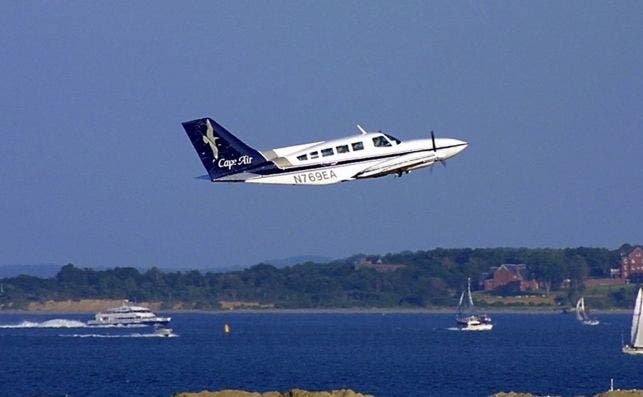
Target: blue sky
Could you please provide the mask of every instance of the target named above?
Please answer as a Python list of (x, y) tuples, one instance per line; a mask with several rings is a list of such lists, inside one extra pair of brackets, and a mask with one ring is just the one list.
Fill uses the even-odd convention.
[[(223, 267), (254, 264), (264, 259), (304, 255), (343, 257), (358, 253), (381, 253), (447, 247), (540, 247), (595, 246), (614, 248), (625, 242), (643, 243), (642, 211), (643, 178), (643, 3), (637, 1), (591, 1), (271, 2), (0, 2), (0, 132), (0, 239), (0, 264), (71, 263), (83, 266)], [(251, 146), (261, 150), (358, 133), (355, 123), (405, 139), (427, 137), (432, 129), (440, 136), (465, 139), (471, 146), (444, 167), (418, 171), (402, 178), (391, 177), (320, 187), (215, 184), (193, 178), (205, 173), (179, 123), (210, 115)]]

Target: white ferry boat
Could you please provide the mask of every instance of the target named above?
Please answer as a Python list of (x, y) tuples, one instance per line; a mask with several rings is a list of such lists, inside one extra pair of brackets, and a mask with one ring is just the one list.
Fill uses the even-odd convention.
[(123, 305), (118, 307), (108, 309), (95, 315), (95, 319), (87, 322), (87, 324), (91, 326), (102, 325), (119, 325), (123, 326), (165, 324), (170, 323), (171, 317), (160, 317), (150, 311), (150, 309), (145, 307), (128, 305), (128, 301), (125, 301)]

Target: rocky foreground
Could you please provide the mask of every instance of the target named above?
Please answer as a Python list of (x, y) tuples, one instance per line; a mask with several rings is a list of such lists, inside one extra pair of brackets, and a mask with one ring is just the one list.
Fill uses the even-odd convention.
[(643, 390), (618, 390), (614, 391), (610, 391), (598, 394), (594, 397), (643, 397)]
[[(608, 391), (594, 395), (593, 397), (643, 397), (643, 390), (616, 390), (612, 391)], [(540, 397), (529, 393), (522, 393), (510, 392), (508, 393), (500, 392), (489, 397)]]
[[(225, 390), (213, 392), (205, 391), (194, 393), (184, 392), (186, 393), (177, 393), (172, 397), (374, 397), (373, 395), (363, 394), (347, 389), (329, 391), (309, 391), (298, 389), (294, 389), (286, 392), (271, 391), (262, 393), (237, 390)], [(643, 390), (616, 390), (599, 393), (592, 397), (643, 397)], [(488, 397), (540, 397), (529, 393), (507, 392), (500, 392)]]
[(250, 392), (238, 390), (225, 390), (213, 392), (203, 391), (196, 393), (179, 393), (174, 395), (173, 397), (375, 397), (368, 394), (363, 394), (355, 392), (349, 389), (345, 389), (330, 391), (309, 391), (298, 389), (294, 389), (286, 392), (271, 391), (262, 393), (256, 392)]
[[(374, 397), (374, 395), (358, 393), (352, 390), (347, 389), (328, 391), (310, 391), (298, 389), (294, 389), (286, 392), (271, 391), (262, 393), (239, 390), (204, 391), (196, 393), (178, 393), (173, 395), (173, 397)], [(643, 397), (643, 390), (614, 390), (612, 391), (607, 391), (603, 393), (595, 394), (594, 397)], [(539, 397), (538, 395), (527, 393), (520, 393), (512, 392), (506, 393), (503, 392), (494, 394), (488, 397)]]

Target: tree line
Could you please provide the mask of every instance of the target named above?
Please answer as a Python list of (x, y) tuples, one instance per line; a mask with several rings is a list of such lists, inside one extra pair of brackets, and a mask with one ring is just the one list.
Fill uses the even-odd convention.
[[(106, 299), (129, 299), (133, 301), (156, 301), (168, 308), (176, 304), (195, 309), (217, 309), (220, 301), (242, 301), (273, 305), (278, 308), (412, 307), (453, 306), (455, 298), (466, 285), (467, 277), (472, 277), (474, 288), (491, 267), (507, 263), (525, 263), (531, 276), (540, 283), (545, 293), (558, 290), (564, 280), (568, 280), (572, 290), (577, 292), (583, 289), (583, 280), (589, 277), (609, 277), (610, 269), (618, 267), (622, 254), (629, 252), (633, 247), (626, 244), (615, 250), (600, 248), (533, 249), (529, 248), (445, 249), (440, 248), (424, 251), (394, 253), (383, 255), (359, 255), (325, 264), (319, 264), (310, 262), (282, 268), (262, 263), (243, 270), (222, 273), (193, 271), (165, 272), (155, 267), (145, 271), (130, 267), (118, 267), (106, 270), (97, 270), (66, 264), (53, 278), (42, 278), (24, 275), (16, 277), (0, 279), (0, 308), (21, 308), (32, 302), (51, 300)], [(373, 264), (396, 265), (392, 271), (384, 271), (373, 266), (363, 266), (364, 263)]]

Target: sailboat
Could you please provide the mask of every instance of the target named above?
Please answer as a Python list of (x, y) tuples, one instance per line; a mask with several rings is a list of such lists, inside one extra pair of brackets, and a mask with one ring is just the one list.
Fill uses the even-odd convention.
[(643, 305), (643, 289), (639, 287), (634, 309), (632, 323), (630, 344), (623, 347), (622, 351), (627, 354), (639, 355), (643, 355), (643, 317), (642, 313)]
[(487, 314), (477, 314), (473, 303), (470, 285), (470, 278), (468, 278), (468, 283), (467, 292), (463, 291), (460, 297), (456, 317), (456, 322), (460, 330), (471, 331), (480, 331), (491, 330), (493, 326), (491, 319)]
[(585, 308), (584, 297), (582, 297), (577, 301), (576, 308), (576, 316), (577, 320), (581, 321), (584, 325), (588, 325), (592, 326), (600, 324), (599, 320), (590, 318)]

